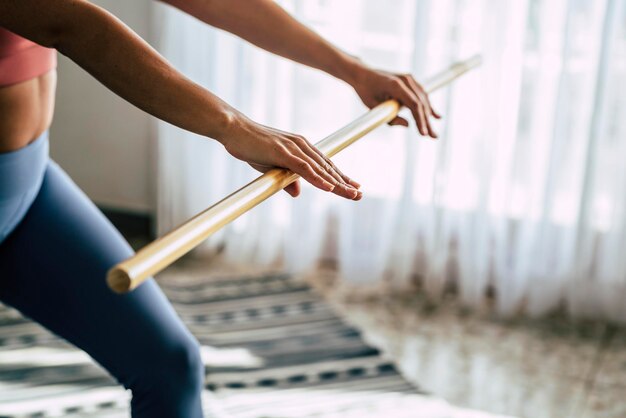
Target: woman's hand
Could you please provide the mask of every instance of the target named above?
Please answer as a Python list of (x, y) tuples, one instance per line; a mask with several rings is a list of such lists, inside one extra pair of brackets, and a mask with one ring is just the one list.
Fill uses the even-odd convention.
[[(404, 106), (410, 109), (419, 131), (423, 135), (436, 139), (437, 135), (432, 128), (429, 120), (431, 116), (437, 119), (442, 117), (432, 108), (427, 94), (422, 86), (409, 74), (397, 74), (374, 70), (361, 65), (355, 70), (350, 83), (366, 106), (372, 108), (384, 101), (390, 99), (396, 99)], [(408, 121), (401, 117), (397, 117), (391, 121), (389, 125), (400, 125), (408, 127)]]
[[(255, 123), (239, 113), (230, 126), (219, 140), (230, 154), (236, 158), (246, 162), (262, 173), (276, 167), (286, 168), (299, 175), (314, 186), (326, 191), (330, 191), (345, 198), (353, 200), (361, 200), (362, 192), (358, 191), (360, 185), (346, 176), (325, 156), (302, 136), (285, 132)], [(293, 197), (299, 196), (300, 186), (298, 180), (284, 189)]]

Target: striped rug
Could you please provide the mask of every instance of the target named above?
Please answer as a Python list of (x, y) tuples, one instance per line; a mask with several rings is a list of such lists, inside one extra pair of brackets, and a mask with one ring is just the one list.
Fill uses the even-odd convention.
[[(286, 275), (271, 274), (262, 276), (217, 279), (183, 283), (160, 281), (163, 289), (185, 322), (201, 343), (207, 371), (205, 401), (208, 416), (243, 418), (330, 417), (478, 417), (483, 415), (462, 413), (441, 400), (423, 394), (400, 375), (392, 362), (364, 342), (358, 330), (344, 322), (319, 295), (304, 283)], [(0, 306), (0, 417), (87, 417), (116, 418), (129, 416), (127, 404), (130, 396), (84, 354), (8, 307)]]

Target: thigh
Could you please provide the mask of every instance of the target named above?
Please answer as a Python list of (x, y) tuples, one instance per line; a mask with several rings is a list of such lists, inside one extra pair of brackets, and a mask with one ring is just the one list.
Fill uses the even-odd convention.
[(109, 290), (105, 282), (106, 272), (111, 266), (132, 254), (132, 249), (118, 232), (87, 197), (54, 162), (49, 162), (40, 192), (25, 217), (15, 230), (0, 246), (0, 299), (87, 352), (122, 382), (139, 367), (150, 371), (159, 354), (184, 339), (192, 337), (152, 278), (130, 294), (118, 295)]

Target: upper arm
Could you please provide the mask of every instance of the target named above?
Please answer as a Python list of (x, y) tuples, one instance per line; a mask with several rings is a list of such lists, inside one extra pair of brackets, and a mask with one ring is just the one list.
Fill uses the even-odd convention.
[(1, 0), (0, 5), (0, 26), (32, 41), (48, 47), (56, 47), (59, 42), (68, 22), (75, 21), (80, 21), (80, 16), (90, 5), (87, 1), (81, 0)]

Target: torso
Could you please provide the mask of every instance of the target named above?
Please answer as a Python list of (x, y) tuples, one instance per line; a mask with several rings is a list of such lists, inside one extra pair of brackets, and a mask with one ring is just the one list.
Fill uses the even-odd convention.
[(14, 151), (27, 145), (49, 128), (53, 117), (56, 82), (56, 55), (55, 51), (38, 45), (0, 27), (0, 153)]
[(20, 83), (0, 88), (0, 153), (12, 151), (22, 148), (34, 140), (42, 133), (49, 128), (53, 117), (56, 82), (56, 71), (52, 70), (42, 76)]

